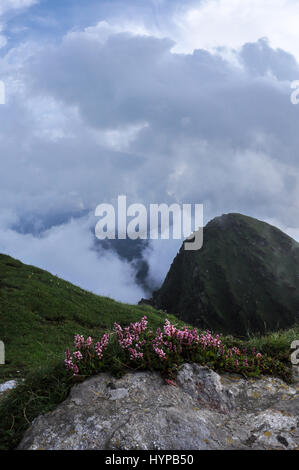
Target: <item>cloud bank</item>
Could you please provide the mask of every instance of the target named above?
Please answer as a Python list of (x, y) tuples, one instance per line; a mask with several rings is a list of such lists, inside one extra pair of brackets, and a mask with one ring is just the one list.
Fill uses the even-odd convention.
[[(138, 260), (145, 261), (147, 282), (136, 283), (136, 260), (110, 245), (105, 247), (95, 242), (93, 231), (96, 221), (93, 210), (102, 202), (115, 203), (118, 195), (126, 193), (129, 203), (203, 203), (205, 221), (221, 213), (240, 212), (276, 223), (294, 236), (298, 235), (299, 186), (298, 149), (299, 108), (290, 103), (290, 83), (299, 77), (299, 70), (290, 35), (287, 42), (282, 40), (274, 18), (283, 10), (282, 24), (296, 12), (297, 4), (286, 0), (267, 5), (271, 21), (258, 22), (253, 34), (253, 24), (262, 7), (253, 4), (249, 15), (236, 23), (236, 28), (229, 32), (227, 22), (228, 15), (241, 15), (240, 2), (224, 0), (190, 3), (183, 11), (177, 3), (171, 9), (172, 21), (166, 20), (167, 2), (159, 3), (161, 18), (140, 22), (140, 15), (102, 18), (83, 28), (65, 31), (61, 40), (44, 41), (24, 40), (5, 50), (0, 57), (0, 71), (7, 88), (7, 104), (0, 107), (0, 142), (1, 162), (0, 185), (0, 250), (31, 264), (35, 264), (95, 292), (131, 302), (137, 301), (146, 294), (145, 285), (157, 286), (163, 279), (180, 245), (178, 241), (152, 241), (138, 252)], [(6, 2), (11, 5), (29, 6), (29, 2)]]

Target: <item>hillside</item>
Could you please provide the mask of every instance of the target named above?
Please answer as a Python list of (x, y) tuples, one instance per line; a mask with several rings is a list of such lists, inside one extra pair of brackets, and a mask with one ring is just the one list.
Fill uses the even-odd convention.
[(238, 214), (227, 214), (210, 221), (204, 228), (204, 240), (202, 249), (198, 251), (185, 251), (183, 245), (173, 262), (161, 288), (153, 294), (152, 305), (176, 315), (182, 320), (197, 326), (240, 336), (245, 336), (249, 333), (272, 331), (289, 327), (297, 322), (299, 317), (299, 244), (277, 228), (253, 218)]
[[(122, 350), (115, 335), (111, 335), (111, 339), (100, 368), (90, 363), (90, 369), (83, 372), (82, 376), (74, 377), (63, 363), (65, 348), (72, 345), (74, 334), (92, 335), (94, 339), (98, 338), (116, 322), (126, 327), (131, 322), (138, 322), (145, 314), (149, 321), (149, 326), (152, 330), (165, 323), (166, 317), (179, 328), (186, 324), (175, 317), (153, 309), (151, 306), (136, 306), (123, 304), (108, 298), (97, 296), (33, 266), (28, 266), (6, 255), (0, 255), (0, 337), (6, 344), (6, 364), (0, 366), (0, 383), (10, 378), (23, 377), (25, 381), (19, 381), (15, 390), (0, 395), (0, 450), (15, 449), (35, 418), (49, 413), (68, 397), (74, 383), (101, 371), (114, 375), (109, 382), (117, 377), (122, 377), (125, 373), (144, 370), (159, 371), (162, 376), (175, 376), (184, 362), (195, 362), (218, 371), (235, 372), (246, 377), (257, 376), (263, 374), (277, 376), (290, 383), (292, 374), (290, 367), (290, 345), (293, 340), (298, 338), (299, 328), (295, 328), (262, 337), (253, 337), (247, 342), (229, 336), (221, 338), (223, 349), (223, 357), (209, 348), (197, 348), (186, 346), (184, 358), (177, 348), (178, 354), (173, 357), (172, 352), (166, 361), (160, 359), (152, 347), (152, 332), (148, 331), (151, 353), (144, 356), (144, 362), (134, 362)], [(234, 348), (240, 360), (240, 365), (226, 354), (229, 348)], [(262, 354), (262, 360), (250, 354), (254, 350)], [(249, 351), (247, 366), (239, 354), (247, 355)]]
[(26, 265), (6, 255), (0, 255), (0, 339), (5, 343), (6, 351), (6, 364), (0, 366), (0, 381), (6, 378), (13, 377), (39, 365), (45, 365), (55, 359), (64, 358), (65, 347), (72, 345), (74, 333), (101, 336), (106, 329), (111, 329), (114, 321), (125, 325), (139, 320), (146, 313), (150, 324), (155, 328), (164, 324), (165, 315), (148, 306), (136, 306), (120, 303), (106, 297), (101, 297), (73, 285), (45, 271), (32, 266)]

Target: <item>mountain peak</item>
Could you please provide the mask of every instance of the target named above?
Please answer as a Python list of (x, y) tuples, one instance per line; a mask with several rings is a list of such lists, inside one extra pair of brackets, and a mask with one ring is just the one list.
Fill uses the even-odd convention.
[(185, 251), (183, 245), (173, 262), (162, 286), (153, 296), (154, 305), (176, 315), (181, 319), (198, 326), (244, 336), (252, 332), (263, 332), (290, 326), (299, 320), (299, 244), (279, 229), (267, 223), (245, 215), (236, 213), (228, 213), (214, 218), (204, 228), (203, 247), (197, 251)]

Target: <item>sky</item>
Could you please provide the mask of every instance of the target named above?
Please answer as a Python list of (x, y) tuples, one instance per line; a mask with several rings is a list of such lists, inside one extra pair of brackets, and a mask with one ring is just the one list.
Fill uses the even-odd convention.
[(0, 80), (5, 83), (6, 103), (0, 105), (0, 251), (49, 271), (93, 292), (134, 304), (161, 284), (182, 242), (178, 240), (117, 241), (101, 242), (95, 238), (95, 208), (102, 203), (116, 203), (118, 195), (126, 195), (130, 203), (204, 204), (204, 223), (224, 213), (238, 212), (272, 223), (299, 241), (299, 107), (290, 102), (292, 81), (299, 80), (299, 31), (296, 19), (299, 15), (299, 2), (295, 0), (103, 0), (0, 0)]

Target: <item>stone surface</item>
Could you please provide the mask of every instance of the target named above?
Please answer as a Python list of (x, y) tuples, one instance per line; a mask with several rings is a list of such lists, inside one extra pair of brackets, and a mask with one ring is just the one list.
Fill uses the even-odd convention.
[(10, 390), (14, 389), (17, 385), (17, 381), (15, 380), (12, 380), (5, 382), (2, 384), (0, 384), (0, 393), (3, 393), (9, 390)]
[(298, 411), (299, 407), (299, 388), (297, 384), (289, 386), (277, 378), (267, 378), (246, 380), (237, 375), (227, 374), (220, 376), (207, 368), (192, 364), (185, 364), (179, 372), (175, 386), (166, 384), (158, 373), (144, 372), (129, 373), (119, 379), (103, 374), (87, 379), (84, 383), (74, 386), (67, 400), (58, 406), (53, 412), (35, 419), (20, 443), (19, 449), (120, 449), (124, 450), (145, 449), (191, 450), (196, 449), (296, 449), (299, 445)]

